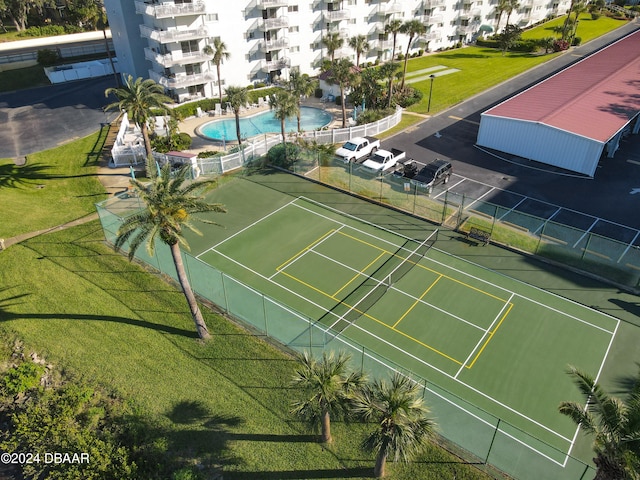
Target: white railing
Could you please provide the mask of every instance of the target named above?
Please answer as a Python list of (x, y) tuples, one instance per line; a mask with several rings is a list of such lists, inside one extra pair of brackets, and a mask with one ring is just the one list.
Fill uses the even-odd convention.
[(204, 14), (206, 11), (206, 6), (204, 2), (198, 2), (179, 4), (171, 4), (151, 5), (145, 2), (137, 1), (135, 3), (136, 13), (148, 15), (159, 19), (164, 18), (179, 16)]
[[(199, 175), (218, 175), (241, 168), (255, 158), (264, 155), (275, 145), (282, 142), (281, 134), (271, 134), (256, 138), (243, 144), (244, 150), (220, 157), (197, 160)], [(314, 141), (320, 144), (330, 144), (343, 143), (354, 137), (365, 136), (374, 136), (391, 128), (398, 124), (402, 117), (402, 108), (397, 107), (395, 113), (378, 121), (363, 125), (337, 129), (317, 130), (293, 135), (298, 138)]]
[(145, 25), (140, 25), (141, 36), (145, 38), (149, 38), (160, 43), (167, 43), (197, 39), (205, 38), (209, 36), (209, 31), (204, 25), (196, 29), (179, 30), (177, 29), (165, 31), (151, 28)]

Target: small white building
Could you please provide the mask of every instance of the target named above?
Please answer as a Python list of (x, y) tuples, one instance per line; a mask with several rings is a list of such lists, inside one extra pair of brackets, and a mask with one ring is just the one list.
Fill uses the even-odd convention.
[(640, 77), (640, 30), (596, 53), (521, 93), (482, 113), (477, 140), (477, 145), (536, 161), (593, 177), (602, 155), (613, 157), (623, 136), (630, 134), (637, 134), (640, 128), (640, 99), (638, 84)]

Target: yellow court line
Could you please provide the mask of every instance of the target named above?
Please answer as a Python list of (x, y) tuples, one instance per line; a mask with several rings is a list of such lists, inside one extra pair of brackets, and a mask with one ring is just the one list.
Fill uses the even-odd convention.
[(407, 338), (440, 355), (452, 361), (457, 364), (463, 366), (462, 362), (438, 350), (431, 346), (420, 341), (401, 331), (389, 326), (385, 324), (388, 328), (392, 329), (395, 332), (406, 337)]
[(367, 276), (364, 272), (376, 262), (383, 256), (387, 253), (386, 252), (382, 252), (382, 253), (367, 265), (362, 270), (355, 274), (353, 278), (352, 278), (344, 285), (332, 295), (334, 297), (338, 295), (341, 291), (349, 285), (356, 279), (363, 275)]
[(424, 297), (438, 281), (442, 278), (443, 278), (443, 275), (440, 275), (423, 293), (411, 306), (399, 319), (392, 327), (394, 329), (406, 316), (409, 312), (413, 310), (416, 306)]
[(493, 336), (497, 331), (515, 304), (510, 303), (508, 308), (504, 315), (503, 315), (495, 329), (489, 333), (489, 336), (477, 354), (474, 358), (470, 365), (466, 366), (465, 364), (465, 368), (471, 369), (477, 360), (480, 356), (487, 345), (493, 337)]
[(314, 241), (280, 265), (280, 266), (276, 267), (276, 271), (280, 272), (281, 269), (288, 264), (301, 255), (305, 252), (313, 248), (317, 244), (323, 240), (328, 236), (336, 232), (336, 229), (332, 229)]
[(325, 292), (309, 284), (290, 274), (283, 270), (283, 271), (279, 272), (290, 278), (294, 280), (321, 294), (326, 296), (331, 299), (340, 303), (344, 303), (339, 300)]
[(369, 246), (373, 248), (388, 254), (393, 255), (395, 255), (393, 253), (386, 250), (385, 249), (378, 246), (370, 243), (358, 238), (341, 231), (338, 232), (338, 233), (347, 237), (354, 240)]

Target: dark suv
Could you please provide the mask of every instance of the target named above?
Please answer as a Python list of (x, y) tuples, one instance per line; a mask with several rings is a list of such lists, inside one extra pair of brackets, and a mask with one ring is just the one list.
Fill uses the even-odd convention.
[(448, 161), (438, 159), (423, 167), (410, 181), (411, 183), (420, 187), (431, 189), (432, 187), (441, 183), (446, 184), (449, 180), (452, 173), (452, 164)]

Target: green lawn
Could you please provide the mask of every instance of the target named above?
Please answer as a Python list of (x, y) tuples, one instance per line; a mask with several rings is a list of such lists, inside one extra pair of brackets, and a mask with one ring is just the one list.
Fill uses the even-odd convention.
[[(470, 97), (551, 59), (558, 54), (525, 53), (507, 52), (504, 56), (500, 50), (472, 46), (447, 51), (409, 60), (407, 74), (436, 66), (443, 66), (449, 69), (456, 69), (460, 71), (437, 77), (433, 82), (432, 96), (430, 113), (434, 113), (452, 106)], [(590, 14), (583, 14), (580, 18), (577, 35), (582, 38), (583, 43), (626, 24), (626, 21), (602, 17), (597, 20), (591, 20)], [(527, 31), (523, 34), (523, 38), (540, 38), (553, 36), (554, 27), (561, 26), (565, 17), (563, 16)], [(428, 99), (432, 81), (428, 79), (410, 85), (423, 91), (423, 100), (407, 109), (411, 112), (427, 113)]]
[(49, 228), (95, 212), (94, 203), (106, 197), (104, 190), (96, 175), (98, 161), (106, 136), (106, 127), (100, 131), (83, 139), (77, 140), (53, 149), (28, 156), (25, 165), (17, 166), (12, 159), (0, 159), (0, 204), (12, 207), (3, 209), (3, 218), (0, 224), (0, 238), (6, 238), (33, 231)]
[(15, 70), (11, 70), (0, 72), (0, 92), (6, 92), (41, 86), (50, 85), (50, 83), (44, 72), (42, 65), (35, 65), (35, 66), (23, 68)]

